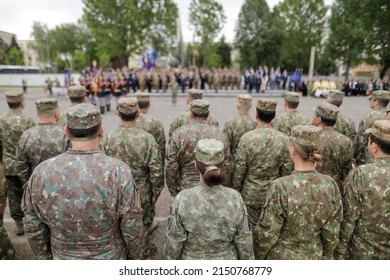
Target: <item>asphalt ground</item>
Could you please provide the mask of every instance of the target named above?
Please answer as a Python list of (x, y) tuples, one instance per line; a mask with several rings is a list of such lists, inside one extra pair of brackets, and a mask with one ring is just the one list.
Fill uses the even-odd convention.
[[(169, 93), (164, 94), (160, 93), (152, 93), (151, 102), (150, 114), (162, 121), (167, 139), (170, 125), (174, 118), (180, 113), (186, 110), (186, 101), (185, 94), (178, 93), (177, 104), (173, 104)], [(235, 90), (221, 91), (217, 94), (212, 91), (206, 90), (203, 98), (210, 102), (210, 110), (213, 115), (219, 122), (219, 126), (222, 130), (225, 122), (236, 114), (236, 98), (238, 94), (246, 92), (244, 91)], [(164, 259), (163, 249), (165, 242), (165, 224), (173, 199), (170, 195), (166, 185), (156, 205), (156, 213), (155, 222), (159, 225), (154, 234), (154, 242), (156, 246), (156, 251), (153, 257), (155, 259)], [(16, 250), (16, 257), (21, 260), (28, 259), (37, 259), (29, 247), (26, 236), (15, 236), (15, 225), (9, 214), (8, 206), (5, 215), (4, 225)], [(357, 126), (362, 117), (371, 111), (367, 97), (345, 97), (344, 102), (340, 109), (342, 113), (352, 118)], [(35, 100), (45, 97), (50, 97), (48, 93), (38, 88), (29, 88), (25, 97), (26, 101), (26, 105), (24, 113), (38, 122), (38, 118), (36, 114)], [(326, 99), (309, 97), (302, 97), (298, 109), (301, 114), (312, 120), (314, 112), (317, 105)], [(250, 114), (255, 117), (255, 109), (257, 100), (261, 97), (268, 98), (273, 98), (278, 101), (277, 110), (277, 114), (283, 112), (284, 101), (281, 92), (268, 92), (264, 94), (253, 94), (254, 100)], [(112, 99), (112, 111), (103, 115), (103, 125), (105, 133), (108, 133), (119, 125), (119, 119), (115, 114), (115, 99)], [(8, 90), (15, 90), (15, 88), (0, 88), (0, 115), (4, 114), (9, 110), (5, 99), (5, 92)], [(52, 97), (57, 98), (62, 110), (66, 109), (70, 106), (70, 102), (65, 96), (53, 94)]]

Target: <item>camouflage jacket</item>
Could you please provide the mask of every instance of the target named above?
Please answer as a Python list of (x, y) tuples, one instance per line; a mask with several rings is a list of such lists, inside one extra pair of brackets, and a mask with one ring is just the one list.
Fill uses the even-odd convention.
[(254, 231), (254, 248), (256, 259), (324, 259), (331, 259), (338, 243), (340, 224), (342, 217), (342, 205), (341, 196), (337, 185), (331, 177), (312, 170), (313, 171), (294, 171), (291, 175), (277, 179), (272, 182), (265, 201), (262, 207), (259, 222)]
[(157, 143), (152, 135), (142, 130), (132, 126), (127, 126), (121, 125), (108, 135), (105, 135), (101, 142), (101, 146), (104, 151), (108, 155), (121, 160), (129, 165), (131, 169), (137, 189), (140, 195), (141, 205), (144, 211), (143, 216), (144, 225), (152, 223), (153, 215), (151, 212), (153, 211), (152, 198), (157, 200), (164, 186), (163, 177), (163, 169), (161, 159), (159, 155)]
[(46, 124), (40, 124), (25, 131), (22, 135), (18, 143), (17, 152), (17, 161), (16, 163), (17, 173), (23, 184), (27, 182), (32, 172), (37, 165), (42, 162), (57, 155), (64, 153), (69, 147), (69, 142), (64, 131), (64, 128), (52, 123), (48, 123)]
[(125, 259), (127, 254), (131, 259), (138, 259), (142, 257), (143, 240), (142, 233), (143, 227), (140, 200), (130, 169), (125, 163), (104, 154), (99, 150), (89, 150), (83, 151), (70, 149), (65, 153), (45, 161), (36, 167), (25, 187), (22, 205), (25, 216), (25, 230), (32, 251), (41, 259)]
[(345, 179), (352, 168), (353, 150), (353, 144), (351, 140), (347, 137), (339, 133), (331, 128), (323, 128), (321, 137), (323, 146), (322, 156), (322, 160), (316, 165), (316, 170), (321, 173), (331, 176), (335, 181), (341, 189), (343, 180)]
[(255, 129), (257, 126), (257, 122), (248, 114), (239, 114), (226, 122), (224, 126), (223, 132), (224, 132), (228, 139), (230, 144), (230, 151), (232, 156), (234, 156), (236, 152), (239, 142), (241, 138), (245, 133)]
[[(339, 113), (337, 116), (337, 120), (334, 126), (333, 127), (334, 130), (348, 137), (352, 142), (355, 148), (356, 146), (357, 138), (357, 137), (355, 125), (351, 118), (343, 114)], [(354, 147), (354, 151), (355, 151), (355, 149)]]
[(7, 198), (7, 189), (5, 177), (4, 171), (2, 165), (0, 161), (0, 215), (3, 214), (6, 206)]
[(357, 167), (351, 171), (344, 183), (343, 203), (344, 209), (344, 219), (341, 225), (340, 237), (340, 241), (335, 254), (335, 259), (390, 259), (390, 158), (375, 159), (373, 163)]
[(372, 159), (368, 152), (367, 146), (368, 140), (368, 135), (364, 131), (370, 128), (371, 128), (372, 124), (375, 120), (382, 120), (386, 119), (386, 113), (382, 110), (383, 108), (380, 109), (374, 110), (373, 110), (361, 120), (359, 124), (357, 137), (356, 156), (355, 154), (356, 160), (356, 164), (359, 165), (369, 163), (373, 160)]
[(201, 184), (191, 189), (184, 190), (178, 194), (171, 208), (171, 213), (167, 221), (167, 227), (166, 231), (168, 240), (166, 250), (168, 259), (201, 259), (205, 260), (218, 259), (253, 259), (253, 249), (252, 234), (248, 223), (248, 219), (246, 209), (241, 197), (236, 191), (221, 185), (211, 187)]
[(66, 111), (64, 111), (60, 113), (60, 117), (57, 123), (57, 125), (62, 126), (62, 128), (65, 124), (66, 126), (67, 120), (66, 115)]
[(161, 156), (162, 163), (164, 164), (165, 160), (166, 150), (166, 141), (164, 129), (162, 122), (160, 121), (156, 118), (150, 115), (145, 113), (141, 113), (136, 122), (136, 126), (141, 129), (151, 134), (155, 139), (158, 145), (158, 146)]
[(232, 178), (233, 188), (240, 192), (246, 205), (259, 210), (264, 200), (270, 184), (273, 180), (279, 177), (285, 176), (290, 174), (293, 168), (293, 164), (289, 156), (288, 143), (288, 138), (287, 136), (271, 127), (262, 126), (243, 135), (239, 144), (235, 159), (235, 170)]
[(288, 136), (290, 136), (292, 127), (296, 126), (297, 125), (308, 125), (310, 124), (310, 120), (304, 117), (299, 113), (296, 111), (288, 111), (281, 114), (277, 114), (273, 120), (272, 123), (274, 128)]
[[(179, 128), (183, 126), (188, 125), (191, 121), (190, 115), (190, 111), (186, 111), (178, 115), (174, 120), (170, 126), (169, 135), (169, 137), (172, 137), (173, 133)], [(211, 115), (207, 118), (207, 123), (214, 126), (218, 127), (219, 125), (218, 121)]]
[(15, 258), (15, 251), (13, 246), (4, 227), (3, 228), (3, 224), (0, 224), (0, 260), (14, 260)]
[(180, 190), (190, 188), (200, 180), (199, 174), (195, 167), (195, 150), (197, 142), (201, 139), (216, 139), (222, 141), (225, 146), (225, 159), (224, 166), (227, 173), (230, 169), (230, 154), (228, 141), (223, 133), (217, 127), (210, 125), (204, 120), (186, 125), (175, 131), (169, 142), (167, 157), (166, 176), (166, 183), (171, 194), (171, 195), (175, 196)]
[(24, 115), (20, 112), (16, 110), (9, 110), (6, 115), (0, 116), (0, 152), (5, 175), (10, 176), (17, 176), (17, 172), (16, 165), (17, 155), (16, 153), (18, 142), (23, 132), (34, 126), (35, 126), (35, 122), (30, 118)]

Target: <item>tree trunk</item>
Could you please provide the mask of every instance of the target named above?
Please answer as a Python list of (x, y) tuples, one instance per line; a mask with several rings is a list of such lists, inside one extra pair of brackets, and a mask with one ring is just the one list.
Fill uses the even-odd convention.
[(380, 79), (384, 80), (383, 79), (387, 71), (390, 67), (390, 60), (386, 60), (384, 65), (380, 73)]

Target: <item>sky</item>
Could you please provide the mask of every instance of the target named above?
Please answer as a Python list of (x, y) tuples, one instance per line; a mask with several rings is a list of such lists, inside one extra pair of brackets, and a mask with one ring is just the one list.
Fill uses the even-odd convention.
[[(76, 23), (83, 13), (83, 5), (82, 0), (0, 0), (0, 9), (1, 13), (0, 20), (0, 30), (15, 34), (18, 40), (24, 40), (31, 39), (32, 26), (34, 21), (38, 21), (42, 23), (46, 23), (50, 29), (63, 23)], [(232, 42), (234, 39), (236, 21), (237, 21), (241, 6), (245, 0), (216, 0), (222, 4), (227, 18), (223, 29), (220, 33), (218, 37), (225, 35), (228, 42)], [(173, 0), (178, 4), (184, 41), (187, 42), (192, 41), (193, 33), (189, 28), (188, 17), (190, 0)], [(281, 0), (267, 0), (269, 6), (272, 8)], [(325, 0), (325, 3), (329, 5), (333, 0)]]

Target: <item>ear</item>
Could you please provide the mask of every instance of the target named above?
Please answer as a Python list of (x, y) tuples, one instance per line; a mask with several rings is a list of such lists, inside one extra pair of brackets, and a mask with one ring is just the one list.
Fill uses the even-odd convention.
[(103, 125), (101, 124), (100, 124), (98, 132), (98, 137), (101, 138), (103, 137), (104, 133)]
[(66, 135), (69, 140), (70, 138), (70, 134), (67, 126), (65, 123), (64, 128), (64, 130)]
[(194, 117), (194, 116), (191, 110), (190, 113), (190, 118), (193, 119)]

